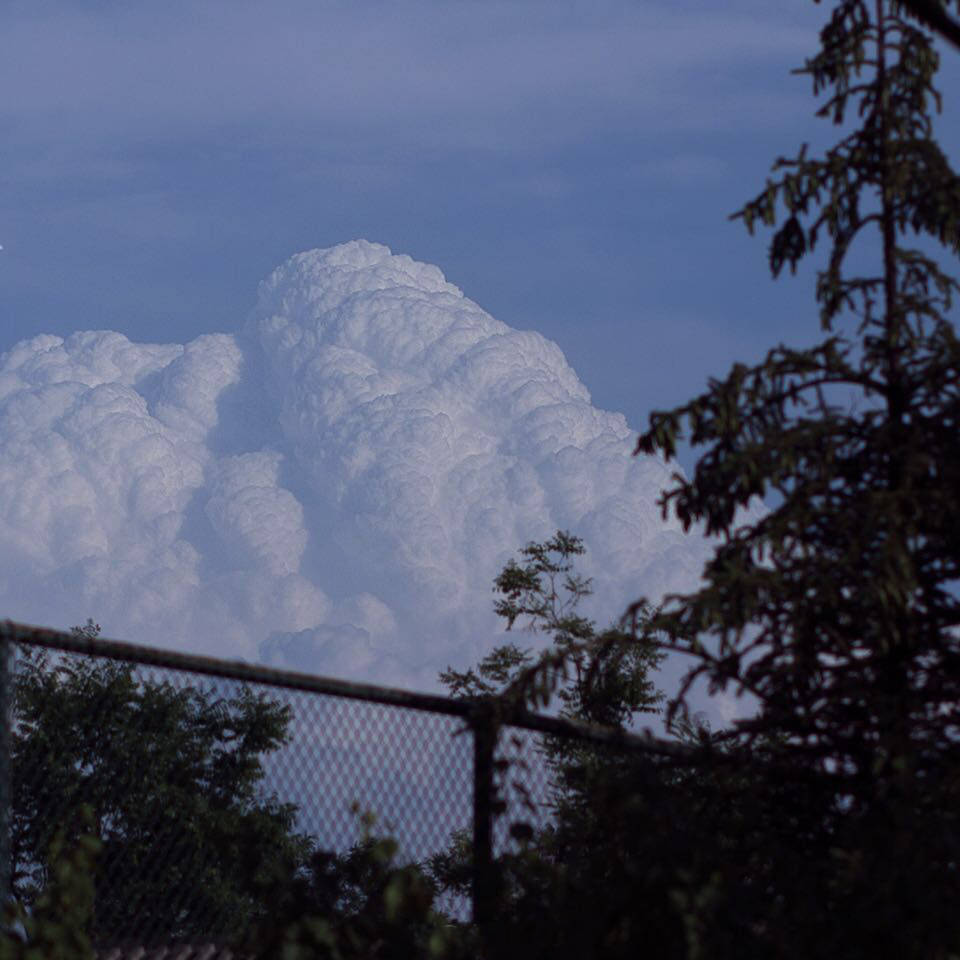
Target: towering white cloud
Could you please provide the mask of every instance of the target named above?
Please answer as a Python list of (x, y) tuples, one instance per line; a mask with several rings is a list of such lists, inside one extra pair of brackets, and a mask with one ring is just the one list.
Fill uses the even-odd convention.
[(555, 343), (496, 321), (445, 280), (440, 270), (362, 241), (294, 256), (262, 283), (253, 315), (235, 335), (207, 335), (184, 346), (134, 344), (115, 332), (90, 332), (25, 340), (0, 358), (0, 597), (3, 615), (62, 627), (95, 616), (112, 636), (352, 677), (428, 686), (440, 667), (471, 664), (494, 640), (491, 580), (517, 548), (563, 527), (582, 535), (590, 551), (583, 567), (595, 576), (595, 610), (609, 619), (633, 598), (692, 586), (706, 556), (703, 542), (662, 521), (655, 501), (670, 472), (659, 460), (631, 457), (633, 434), (621, 415), (598, 410)]

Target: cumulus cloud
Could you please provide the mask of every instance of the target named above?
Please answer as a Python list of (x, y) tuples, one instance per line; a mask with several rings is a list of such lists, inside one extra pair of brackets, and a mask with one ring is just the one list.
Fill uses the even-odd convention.
[(136, 344), (111, 331), (34, 337), (0, 357), (0, 591), (6, 616), (64, 627), (94, 615), (112, 636), (354, 678), (432, 687), (439, 668), (472, 664), (499, 636), (492, 610), (491, 580), (518, 547), (564, 527), (583, 536), (589, 551), (583, 567), (595, 577), (594, 612), (611, 619), (632, 599), (693, 586), (706, 554), (705, 542), (661, 520), (656, 500), (671, 471), (656, 458), (632, 458), (633, 433), (621, 415), (599, 410), (557, 346), (534, 332), (514, 330), (486, 313), (432, 267), (363, 240), (293, 256), (261, 284), (256, 306), (236, 333), (202, 336), (187, 345)]

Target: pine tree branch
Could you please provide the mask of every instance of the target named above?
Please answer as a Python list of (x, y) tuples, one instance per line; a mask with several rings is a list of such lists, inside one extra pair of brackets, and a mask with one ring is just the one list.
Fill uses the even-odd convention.
[(902, 0), (903, 5), (909, 13), (916, 17), (923, 24), (937, 33), (960, 50), (960, 22), (949, 16), (938, 0)]

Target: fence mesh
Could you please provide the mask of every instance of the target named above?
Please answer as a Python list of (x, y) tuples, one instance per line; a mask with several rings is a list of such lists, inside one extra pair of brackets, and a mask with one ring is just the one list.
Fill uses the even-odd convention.
[[(461, 864), (460, 882), (448, 882), (437, 903), (452, 919), (468, 918), (470, 843), (474, 812), (473, 734), (465, 716), (281, 686), (272, 683), (56, 649), (56, 635), (41, 647), (0, 630), (7, 661), (5, 685), (9, 758), (0, 774), (9, 812), (9, 882), (16, 900), (30, 907), (47, 881), (49, 847), (60, 829), (70, 838), (85, 832), (100, 836), (92, 939), (100, 951), (121, 945), (155, 946), (203, 942), (238, 943), (257, 925), (267, 924), (295, 906), (312, 905), (317, 911), (361, 894), (370, 863), (358, 855), (380, 836), (395, 838), (397, 863), (417, 863), (429, 875), (432, 857), (446, 854), (446, 866)], [(504, 809), (494, 828), (494, 853), (509, 849), (509, 824), (517, 819), (544, 825), (550, 817), (550, 773), (542, 750), (543, 734), (508, 728), (499, 738), (496, 767)]]

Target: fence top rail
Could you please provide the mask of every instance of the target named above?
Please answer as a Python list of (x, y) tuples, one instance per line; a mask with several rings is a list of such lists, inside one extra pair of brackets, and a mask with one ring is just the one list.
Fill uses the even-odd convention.
[(238, 660), (230, 660), (99, 638), (94, 639), (8, 620), (0, 621), (0, 643), (9, 642), (240, 681), (458, 717), (469, 723), (492, 719), (499, 724), (610, 746), (616, 746), (679, 759), (689, 759), (696, 751), (690, 746), (658, 738), (649, 733), (638, 734), (564, 718), (532, 713), (520, 707), (508, 705), (494, 698), (484, 701), (461, 699), (280, 669)]

